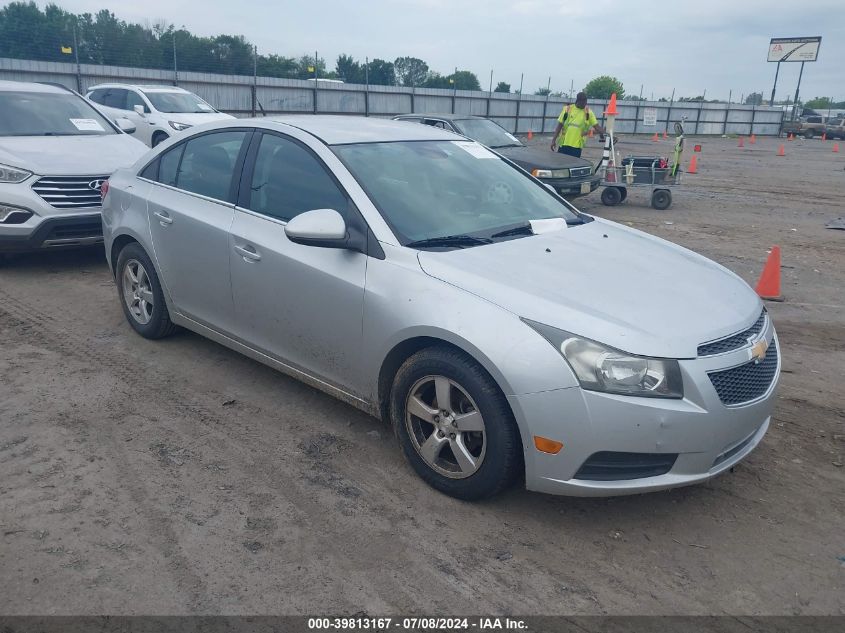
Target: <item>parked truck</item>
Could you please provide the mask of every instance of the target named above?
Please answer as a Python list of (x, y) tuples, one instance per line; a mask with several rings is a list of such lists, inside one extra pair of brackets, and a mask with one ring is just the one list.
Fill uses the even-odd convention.
[(781, 131), (782, 136), (792, 134), (809, 139), (819, 136), (826, 132), (826, 117), (818, 115), (811, 115), (794, 120), (785, 122), (782, 126)]

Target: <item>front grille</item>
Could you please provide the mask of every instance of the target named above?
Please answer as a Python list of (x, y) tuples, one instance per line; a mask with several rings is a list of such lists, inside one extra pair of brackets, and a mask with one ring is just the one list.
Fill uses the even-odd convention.
[(763, 396), (768, 390), (776, 376), (778, 361), (778, 350), (774, 339), (762, 362), (753, 361), (740, 366), (725, 370), (713, 372), (708, 375), (722, 403), (729, 406), (749, 402)]
[(100, 189), (95, 185), (108, 179), (108, 176), (73, 176), (69, 177), (45, 177), (40, 179), (32, 185), (32, 189), (51, 206), (62, 209), (87, 208), (99, 208), (102, 202)]
[(587, 176), (591, 175), (592, 171), (592, 167), (578, 167), (576, 168), (570, 168), (570, 177), (575, 178), (587, 177)]
[(575, 479), (601, 481), (629, 480), (662, 475), (671, 470), (679, 454), (658, 454), (615, 452), (604, 451), (595, 453), (587, 459), (575, 475)]
[(697, 352), (699, 357), (710, 356), (729, 352), (749, 345), (749, 339), (762, 331), (764, 327), (767, 315), (767, 311), (764, 308), (757, 321), (749, 328), (743, 331), (725, 338), (698, 346)]

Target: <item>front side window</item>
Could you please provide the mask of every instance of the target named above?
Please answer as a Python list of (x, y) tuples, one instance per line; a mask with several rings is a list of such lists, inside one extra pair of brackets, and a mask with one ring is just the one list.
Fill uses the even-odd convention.
[[(237, 159), (247, 133), (246, 131), (225, 131), (200, 135), (184, 143), (184, 148), (175, 178), (175, 187), (222, 201), (231, 200), (230, 192)], [(166, 165), (163, 157), (160, 169), (160, 177), (169, 176), (170, 165)]]
[(104, 117), (86, 100), (70, 92), (65, 93), (12, 91), (0, 91), (0, 136), (61, 136), (104, 135), (117, 133)]
[(143, 107), (145, 112), (149, 112), (149, 109), (146, 105), (141, 97), (135, 91), (131, 90), (126, 90), (126, 101), (125, 110), (133, 111), (135, 106), (138, 105)]
[(199, 97), (191, 93), (145, 90), (144, 94), (156, 110), (163, 113), (210, 113), (215, 112), (214, 108)]
[(583, 221), (568, 205), (524, 173), (477, 143), (469, 141), (407, 141), (400, 142), (340, 145), (332, 148), (361, 184), (403, 243), (448, 236), (465, 235), (488, 238), (505, 229), (539, 219), (562, 218), (575, 224)]
[(256, 158), (247, 207), (253, 211), (286, 221), (305, 211), (329, 208), (345, 214), (347, 203), (346, 197), (317, 158), (307, 149), (295, 141), (266, 133), (262, 138)]

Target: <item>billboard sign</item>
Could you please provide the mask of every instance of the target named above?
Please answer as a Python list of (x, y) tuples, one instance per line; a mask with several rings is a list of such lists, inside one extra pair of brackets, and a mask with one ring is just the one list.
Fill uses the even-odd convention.
[(643, 108), (643, 125), (651, 127), (656, 126), (657, 122), (657, 108)]
[(821, 36), (815, 37), (793, 38), (772, 38), (770, 42), (767, 62), (814, 62), (817, 60), (819, 47), (821, 42)]

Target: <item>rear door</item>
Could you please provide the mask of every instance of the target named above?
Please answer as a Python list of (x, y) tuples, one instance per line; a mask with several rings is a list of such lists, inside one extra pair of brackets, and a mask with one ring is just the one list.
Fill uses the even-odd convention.
[(233, 219), (238, 180), (251, 130), (241, 129), (214, 130), (195, 136), (173, 147), (159, 157), (156, 183), (148, 193), (148, 213), (155, 256), (162, 274), (164, 283), (178, 312), (198, 322), (218, 330), (227, 331), (234, 325), (229, 266), (229, 231)]
[(340, 212), (347, 220), (358, 211), (325, 164), (307, 144), (293, 137), (275, 133), (255, 134), (245, 168), (230, 238), (231, 276), (238, 338), (271, 356), (339, 387), (350, 385), (359, 368), (362, 336), (363, 302), (367, 256), (358, 252), (301, 245), (289, 241), (284, 232), (285, 225), (293, 217), (308, 210), (330, 208)]

